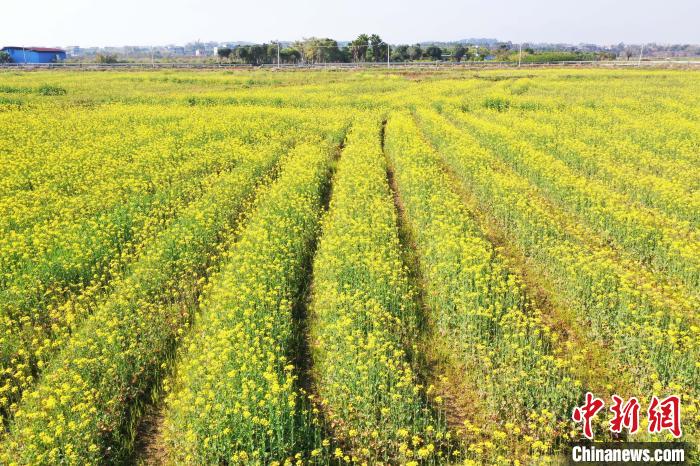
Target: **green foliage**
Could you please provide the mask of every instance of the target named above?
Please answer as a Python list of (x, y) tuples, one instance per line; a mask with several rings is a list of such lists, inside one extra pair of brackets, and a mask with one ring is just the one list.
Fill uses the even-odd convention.
[(385, 61), (387, 52), (387, 46), (380, 37), (376, 34), (372, 34), (369, 38), (372, 52), (372, 56), (375, 62)]
[(301, 58), (301, 53), (297, 50), (293, 48), (285, 48), (280, 50), (280, 58), (283, 62), (288, 63), (294, 63), (298, 62)]
[(483, 101), (483, 107), (500, 112), (506, 111), (510, 108), (511, 104), (510, 100), (504, 97), (498, 96), (488, 96)]
[(300, 52), (302, 60), (308, 63), (325, 63), (342, 61), (343, 55), (338, 46), (337, 41), (329, 38), (322, 38), (310, 37), (294, 43), (294, 48)]
[(442, 50), (440, 47), (434, 46), (430, 46), (426, 48), (425, 53), (426, 56), (433, 60), (440, 60), (442, 57)]
[(369, 36), (363, 33), (358, 36), (355, 40), (350, 43), (352, 58), (354, 62), (362, 62), (366, 61), (367, 56), (367, 52), (370, 40)]
[(458, 62), (459, 62), (466, 56), (467, 60), (468, 58), (468, 51), (464, 46), (460, 45), (454, 48), (453, 55), (452, 55), (454, 60)]
[(117, 55), (113, 54), (97, 54), (95, 58), (96, 63), (103, 64), (114, 64), (119, 62)]
[(391, 61), (405, 61), (409, 59), (409, 55), (408, 51), (409, 47), (408, 45), (399, 45), (392, 48), (391, 57)]
[[(594, 53), (573, 52), (559, 51), (551, 51), (532, 53), (526, 53), (527, 49), (523, 49), (522, 63), (549, 63), (567, 61), (589, 61), (597, 59)], [(511, 61), (518, 61), (519, 54), (517, 52), (508, 58)]]
[(38, 88), (38, 94), (45, 96), (56, 96), (68, 94), (65, 88), (46, 84), (48, 85), (42, 85), (42, 86)]
[(221, 58), (229, 58), (232, 52), (232, 49), (228, 47), (222, 47), (217, 50), (217, 55)]
[(408, 48), (408, 57), (412, 60), (419, 60), (421, 59), (423, 55), (423, 51), (420, 45), (416, 44)]

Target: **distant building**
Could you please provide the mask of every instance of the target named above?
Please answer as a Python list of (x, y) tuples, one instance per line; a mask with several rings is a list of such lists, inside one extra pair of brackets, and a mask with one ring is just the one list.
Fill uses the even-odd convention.
[(12, 62), (17, 63), (53, 63), (65, 60), (66, 56), (66, 51), (62, 49), (56, 48), (32, 47), (16, 47), (8, 46), (1, 49), (10, 55)]
[(80, 46), (67, 46), (66, 49), (67, 55), (73, 57), (77, 57), (81, 55), (82, 51)]
[(166, 47), (166, 50), (170, 53), (174, 55), (185, 55), (185, 48), (182, 46), (177, 46), (171, 45)]

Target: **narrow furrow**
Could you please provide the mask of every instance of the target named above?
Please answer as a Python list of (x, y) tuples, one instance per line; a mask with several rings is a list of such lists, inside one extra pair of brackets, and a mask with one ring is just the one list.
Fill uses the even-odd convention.
[[(440, 397), (446, 426), (450, 433), (457, 434), (452, 441), (454, 455), (460, 455), (467, 450), (472, 457), (482, 457), (483, 447), (482, 440), (491, 441), (490, 437), (477, 435), (496, 425), (492, 422), (486, 406), (482, 401), (480, 391), (471, 379), (464, 376), (468, 370), (464, 364), (460, 362), (450, 343), (437, 328), (435, 320), (427, 303), (428, 299), (425, 278), (421, 270), (417, 244), (407, 215), (405, 206), (400, 196), (393, 165), (384, 152), (387, 166), (387, 178), (397, 214), (397, 224), (402, 260), (406, 266), (408, 285), (415, 290), (414, 299), (418, 310), (419, 334), (412, 350), (419, 380), (431, 387), (431, 397)], [(472, 423), (476, 419), (483, 420), (479, 423), (485, 430)], [(386, 120), (383, 127), (383, 142), (386, 128)]]
[[(302, 400), (305, 409), (312, 409), (313, 390), (311, 370), (311, 358), (309, 350), (307, 335), (307, 313), (310, 297), (312, 266), (312, 258), (309, 254), (305, 259), (302, 284), (292, 311), (294, 327), (288, 351), (288, 359), (296, 368), (298, 374), (295, 382), (299, 389), (300, 394), (308, 396), (311, 402), (307, 404), (307, 400)], [(135, 447), (130, 462), (146, 466), (169, 464), (175, 455), (169, 452), (165, 436), (164, 426), (166, 413), (165, 392), (161, 390), (154, 395), (151, 405), (146, 407), (145, 412), (137, 428)], [(319, 423), (313, 433), (317, 436), (330, 437), (325, 429), (326, 424), (321, 412), (314, 412), (314, 419)], [(332, 180), (337, 160), (341, 154), (345, 143), (341, 142), (339, 146), (334, 150), (331, 162), (329, 179)], [(327, 210), (333, 182), (322, 188), (322, 196), (321, 203), (323, 212)], [(212, 287), (212, 280), (219, 280), (213, 277), (209, 281)], [(202, 299), (214, 300), (215, 298), (203, 297)], [(173, 370), (177, 372), (177, 364), (175, 364)], [(192, 335), (188, 335), (187, 339), (193, 339)], [(316, 460), (320, 460), (320, 455), (317, 455)], [(311, 250), (316, 250), (314, 244)], [(258, 196), (258, 203), (262, 202)], [(239, 229), (244, 229), (242, 224)]]
[(310, 318), (310, 329), (314, 379), (319, 397), (317, 403), (324, 411), (333, 433), (346, 450), (338, 449), (333, 453), (342, 459), (372, 464), (417, 461), (428, 464), (441, 463), (447, 460), (448, 435), (440, 407), (432, 408), (424, 393), (432, 390), (421, 385), (412, 361), (419, 332), (419, 312), (414, 302), (415, 293), (408, 282), (406, 268), (402, 261), (396, 215), (386, 177), (386, 167), (380, 142), (380, 126), (377, 117), (357, 117), (338, 167), (329, 210), (324, 220), (320, 243), (314, 262), (314, 284)]
[(311, 411), (308, 395), (299, 385), (299, 367), (294, 364), (298, 347), (294, 312), (302, 300), (308, 271), (306, 266), (312, 256), (327, 187), (336, 140), (298, 147), (283, 166), (280, 178), (262, 196), (239, 240), (227, 255), (226, 263), (204, 295), (202, 317), (184, 343), (170, 393), (167, 397), (163, 433), (168, 455), (174, 463), (212, 464), (280, 461), (329, 457), (327, 449), (321, 442), (322, 427), (318, 416)]
[(621, 378), (616, 365), (612, 362), (606, 345), (589, 337), (587, 328), (583, 327), (570, 305), (569, 301), (557, 292), (555, 284), (547, 279), (548, 270), (524, 255), (522, 250), (515, 245), (506, 233), (471, 193), (464, 186), (458, 175), (439, 159), (439, 164), (449, 182), (451, 187), (460, 197), (469, 214), (484, 236), (494, 247), (509, 269), (522, 280), (527, 295), (533, 302), (533, 307), (540, 310), (543, 324), (552, 330), (552, 352), (567, 362), (567, 368), (572, 374), (573, 379), (580, 381), (584, 387), (600, 395), (610, 395), (613, 388), (626, 393), (631, 391), (625, 379)]

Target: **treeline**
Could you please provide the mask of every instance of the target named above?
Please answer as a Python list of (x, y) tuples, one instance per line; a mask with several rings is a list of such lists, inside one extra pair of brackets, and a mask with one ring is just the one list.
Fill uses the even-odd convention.
[(447, 47), (442, 47), (435, 45), (423, 46), (419, 44), (409, 45), (389, 45), (376, 34), (361, 34), (354, 40), (344, 45), (339, 45), (335, 39), (313, 37), (294, 42), (290, 45), (282, 46), (275, 43), (217, 48), (218, 59), (224, 61), (257, 65), (279, 63), (321, 63), (384, 62), (388, 60), (395, 62), (429, 60), (427, 61), (446, 60), (459, 62), (465, 60), (483, 60), (490, 57), (490, 49), (478, 46), (467, 46), (459, 44)]
[(570, 51), (542, 51), (536, 52), (524, 49), (521, 56), (519, 52), (511, 54), (507, 57), (506, 61), (520, 61), (523, 63), (551, 63), (569, 61), (585, 61), (608, 60), (612, 60), (616, 59), (616, 55), (609, 52), (592, 52)]
[(616, 54), (602, 51), (565, 51), (537, 50), (527, 47), (521, 50), (511, 43), (498, 43), (489, 47), (469, 44), (431, 45), (389, 45), (376, 34), (361, 34), (355, 40), (340, 46), (337, 41), (329, 38), (319, 38), (313, 37), (282, 46), (275, 43), (218, 48), (216, 54), (221, 62), (242, 63), (256, 65), (280, 63), (288, 64), (305, 63), (313, 64), (322, 63), (351, 63), (374, 62), (441, 61), (451, 61), (455, 62), (492, 60), (497, 61), (521, 61), (525, 63), (536, 63), (541, 62), (610, 60), (616, 58)]

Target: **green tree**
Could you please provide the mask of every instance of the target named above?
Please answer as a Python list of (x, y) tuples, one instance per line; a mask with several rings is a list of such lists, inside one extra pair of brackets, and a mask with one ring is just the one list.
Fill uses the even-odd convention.
[(9, 63), (12, 61), (11, 57), (9, 53), (5, 51), (0, 51), (0, 63)]
[(228, 47), (220, 47), (222, 48), (218, 48), (217, 53), (218, 57), (224, 59), (228, 59), (232, 53), (232, 49)]
[(118, 63), (118, 58), (116, 54), (104, 54), (100, 53), (96, 55), (95, 59), (96, 63), (103, 64), (113, 64)]
[(249, 56), (249, 62), (256, 65), (264, 63), (266, 57), (267, 43), (262, 45), (254, 45), (250, 47)]
[(375, 62), (384, 61), (386, 57), (387, 53), (387, 49), (388, 45), (376, 34), (372, 34), (369, 38), (373, 58)]
[(339, 62), (343, 61), (343, 55), (341, 51), (338, 46), (337, 41), (329, 38), (325, 38), (320, 40), (320, 44), (324, 63), (325, 62)]
[(431, 46), (427, 47), (425, 52), (427, 56), (434, 60), (440, 60), (442, 56), (442, 50), (440, 47), (434, 46)]
[(483, 47), (478, 47), (477, 45), (474, 55), (474, 59), (480, 61), (482, 61), (491, 53), (489, 48)]
[(411, 60), (419, 60), (421, 59), (423, 55), (423, 51), (419, 43), (414, 45), (408, 48), (408, 55)]
[(453, 52), (453, 59), (459, 63), (462, 59), (467, 53), (467, 49), (463, 46), (461, 44), (456, 46)]
[(497, 48), (499, 51), (503, 52), (507, 51), (511, 49), (511, 44), (509, 43), (501, 42), (503, 43), (498, 43)]
[(249, 48), (244, 46), (239, 46), (233, 49), (233, 54), (235, 58), (244, 63), (250, 63), (249, 58), (250, 60)]
[(368, 48), (370, 41), (370, 37), (366, 34), (360, 34), (355, 40), (350, 43), (350, 47), (352, 55), (353, 62), (362, 62), (366, 61)]
[(327, 38), (320, 38), (312, 37), (295, 42), (294, 47), (301, 52), (302, 61), (310, 63), (323, 63), (339, 61), (342, 56), (337, 44), (337, 41)]
[[(265, 54), (266, 56), (266, 63), (277, 63), (277, 44), (276, 42), (272, 42), (267, 45)], [(281, 52), (280, 54), (280, 61), (281, 59)]]
[(391, 53), (391, 57), (392, 61), (405, 61), (409, 59), (409, 49), (408, 45), (398, 45), (393, 48)]
[(300, 51), (293, 48), (285, 48), (280, 50), (280, 58), (283, 62), (288, 63), (297, 63), (301, 59), (301, 55)]

